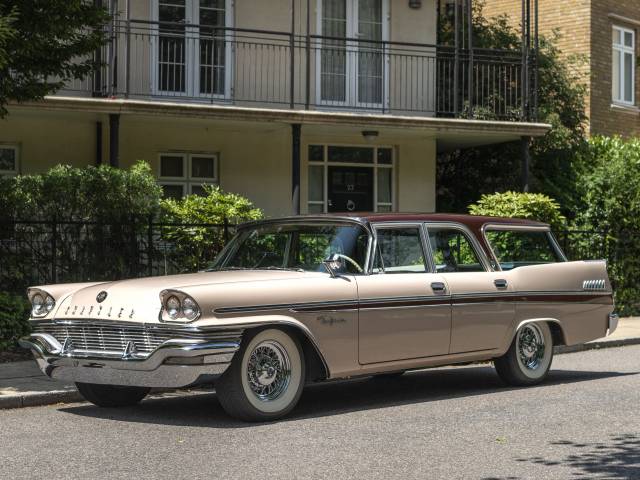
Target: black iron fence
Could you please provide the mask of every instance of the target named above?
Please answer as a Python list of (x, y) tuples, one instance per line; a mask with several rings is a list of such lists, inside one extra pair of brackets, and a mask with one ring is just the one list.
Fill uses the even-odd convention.
[(28, 285), (108, 280), (180, 273), (203, 269), (211, 262), (234, 232), (235, 226), (226, 222), (222, 224), (175, 224), (159, 223), (151, 219), (135, 219), (125, 223), (62, 221), (16, 221), (0, 223), (0, 291), (22, 293)]
[(199, 102), (298, 109), (316, 108), (372, 111), (384, 113), (452, 117), (497, 118), (515, 121), (532, 119), (535, 115), (534, 89), (535, 65), (533, 55), (523, 56), (520, 51), (508, 50), (471, 49), (425, 44), (382, 41), (370, 39), (295, 34), (286, 32), (209, 26), (179, 23), (130, 20), (114, 22), (110, 43), (98, 54), (103, 66), (90, 77), (69, 83), (62, 93), (145, 99), (173, 98)]

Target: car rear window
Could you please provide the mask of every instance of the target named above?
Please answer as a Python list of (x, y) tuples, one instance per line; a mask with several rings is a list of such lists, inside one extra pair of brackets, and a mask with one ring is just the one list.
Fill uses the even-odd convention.
[(485, 234), (487, 240), (503, 270), (510, 270), (522, 266), (554, 263), (564, 261), (563, 257), (548, 231), (544, 230), (528, 230), (488, 229)]

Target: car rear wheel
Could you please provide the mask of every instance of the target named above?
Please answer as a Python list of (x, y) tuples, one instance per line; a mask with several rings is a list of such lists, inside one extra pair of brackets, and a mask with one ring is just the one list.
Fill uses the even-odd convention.
[(268, 421), (283, 417), (293, 409), (301, 396), (305, 381), (305, 361), (301, 346), (296, 338), (281, 330), (267, 329), (245, 338), (241, 348), (236, 354), (228, 369), (216, 383), (216, 392), (221, 405), (229, 415), (244, 421)]
[(547, 323), (528, 323), (519, 328), (507, 353), (494, 361), (495, 368), (501, 379), (509, 385), (520, 386), (534, 385), (544, 381), (548, 374), (553, 358), (553, 341), (551, 332)]
[(120, 386), (82, 383), (76, 383), (76, 386), (81, 395), (88, 401), (100, 407), (118, 407), (131, 406), (139, 403), (149, 392), (151, 388), (141, 387)]

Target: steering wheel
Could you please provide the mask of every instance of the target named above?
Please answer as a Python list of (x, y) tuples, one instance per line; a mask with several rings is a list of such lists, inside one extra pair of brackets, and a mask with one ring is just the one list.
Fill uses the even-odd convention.
[(363, 273), (363, 268), (354, 260), (348, 256), (343, 254), (338, 253), (334, 253), (334, 256), (335, 255), (342, 259), (346, 261), (355, 267), (358, 273)]

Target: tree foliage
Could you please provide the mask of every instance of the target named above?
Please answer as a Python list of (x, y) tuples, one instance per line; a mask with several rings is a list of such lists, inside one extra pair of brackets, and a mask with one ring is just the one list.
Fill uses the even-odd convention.
[[(248, 199), (236, 194), (225, 192), (218, 187), (210, 186), (204, 186), (206, 196), (190, 195), (179, 200), (171, 199), (165, 199), (161, 202), (162, 218), (165, 223), (177, 225), (165, 229), (163, 237), (174, 244), (185, 259), (183, 267), (186, 271), (201, 268), (207, 263), (213, 260), (225, 243), (224, 228), (206, 226), (206, 224), (235, 224), (262, 218), (263, 214), (261, 210), (256, 208)], [(179, 224), (192, 224), (184, 228)]]
[[(623, 315), (640, 313), (640, 253), (640, 139), (635, 138), (626, 141), (619, 138), (593, 137), (589, 143), (589, 148), (583, 151), (580, 159), (582, 167), (575, 181), (585, 202), (576, 215), (575, 224), (578, 229), (598, 231), (604, 235), (604, 249), (609, 265), (609, 273), (615, 292), (617, 310)], [(583, 256), (588, 255), (589, 245), (583, 245)]]
[(469, 206), (469, 212), (473, 215), (483, 215), (501, 217), (527, 219), (547, 223), (556, 231), (562, 230), (566, 228), (566, 219), (561, 213), (559, 204), (551, 198), (543, 194), (527, 193), (522, 193), (509, 191), (502, 193), (486, 194), (482, 196), (478, 202)]
[(30, 329), (28, 323), (30, 308), (29, 304), (24, 295), (16, 295), (0, 291), (0, 351), (16, 347), (18, 338), (28, 334)]
[[(579, 200), (574, 184), (575, 168), (573, 161), (576, 155), (585, 145), (585, 109), (584, 102), (585, 86), (577, 68), (582, 58), (563, 58), (556, 45), (559, 37), (555, 35), (540, 38), (539, 61), (539, 96), (538, 121), (551, 124), (553, 128), (547, 135), (532, 142), (531, 149), (531, 189), (548, 195), (558, 200), (564, 212), (570, 215)], [(440, 155), (437, 169), (438, 209), (442, 211), (464, 211), (467, 205), (476, 201), (482, 194), (521, 189), (521, 146), (518, 142), (511, 144), (501, 144), (456, 151)], [(475, 6), (473, 23), (474, 45), (480, 48), (518, 50), (521, 46), (520, 35), (506, 16), (488, 19), (483, 16), (481, 3)]]
[(3, 0), (0, 4), (0, 118), (7, 114), (6, 107), (8, 101), (18, 101), (37, 100), (58, 90), (69, 80), (83, 78), (97, 66), (94, 53), (106, 40), (106, 32), (104, 26), (109, 17), (105, 9), (84, 0)]

